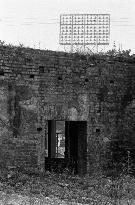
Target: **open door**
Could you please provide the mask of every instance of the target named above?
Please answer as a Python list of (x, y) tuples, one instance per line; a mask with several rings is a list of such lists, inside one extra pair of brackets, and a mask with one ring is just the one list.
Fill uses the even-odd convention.
[(66, 121), (65, 128), (65, 146), (65, 157), (69, 159), (69, 164), (68, 166), (73, 169), (75, 174), (85, 174), (87, 171), (87, 122), (85, 121)]
[(45, 162), (45, 169), (50, 171), (53, 170), (59, 171), (60, 169), (62, 170), (67, 167), (75, 173), (73, 174), (85, 174), (87, 171), (87, 122), (85, 121), (58, 121), (50, 120), (52, 121), (48, 121), (48, 157), (46, 157)]

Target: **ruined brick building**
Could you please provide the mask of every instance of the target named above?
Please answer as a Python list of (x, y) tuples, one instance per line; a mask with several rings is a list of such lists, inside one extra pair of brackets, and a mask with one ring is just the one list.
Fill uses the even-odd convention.
[(6, 46), (1, 46), (0, 49), (0, 162), (6, 164), (6, 166), (21, 166), (26, 170), (38, 172), (48, 170), (53, 170), (68, 167), (74, 168), (75, 172), (81, 174), (93, 172), (107, 167), (108, 152), (111, 148), (111, 144), (119, 139), (122, 140), (131, 138), (126, 144), (128, 150), (135, 145), (135, 121), (135, 61), (127, 59), (104, 56), (96, 56), (72, 54), (62, 52), (44, 51), (18, 47)]

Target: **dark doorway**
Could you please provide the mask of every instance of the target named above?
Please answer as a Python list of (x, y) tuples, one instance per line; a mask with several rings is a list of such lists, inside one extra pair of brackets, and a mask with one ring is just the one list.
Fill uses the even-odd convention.
[(66, 145), (65, 150), (65, 156), (68, 160), (69, 158), (69, 166), (73, 169), (75, 174), (85, 174), (87, 171), (87, 122), (85, 121), (66, 121), (65, 131), (66, 135), (65, 142)]
[[(59, 134), (57, 131), (57, 125), (63, 124), (57, 121), (48, 121), (48, 157), (46, 157), (45, 162), (45, 169), (51, 171), (52, 169), (58, 171), (62, 170), (67, 167), (70, 170), (76, 174), (85, 174), (87, 171), (87, 122), (85, 121), (64, 121), (64, 125), (61, 133)], [(65, 140), (64, 147), (65, 151), (64, 153), (64, 157), (58, 157), (58, 153), (57, 150), (59, 149), (58, 144), (58, 133), (60, 136), (64, 136), (63, 138), (61, 137), (61, 143), (63, 139)], [(65, 133), (63, 135), (63, 129)], [(61, 144), (60, 142), (59, 145)]]

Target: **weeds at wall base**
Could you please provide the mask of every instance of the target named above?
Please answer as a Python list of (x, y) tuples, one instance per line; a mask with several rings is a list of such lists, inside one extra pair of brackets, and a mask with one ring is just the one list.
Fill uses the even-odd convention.
[(69, 174), (67, 168), (64, 173), (58, 173), (46, 171), (42, 177), (38, 176), (30, 176), (26, 174), (22, 173), (18, 173), (18, 176), (14, 173), (8, 177), (5, 181), (1, 181), (0, 185), (0, 189), (9, 195), (11, 195), (14, 193), (21, 195), (26, 196), (31, 198), (31, 202), (33, 203), (34, 197), (40, 198), (45, 197), (56, 197), (61, 200), (68, 201), (73, 201), (84, 204), (89, 204), (93, 202), (95, 204), (116, 204), (120, 204), (123, 200), (130, 203), (131, 199), (135, 199), (135, 177), (128, 175), (124, 175), (122, 174), (115, 178), (107, 177), (104, 175), (96, 173), (92, 175), (87, 174), (84, 176), (80, 176), (72, 174)]

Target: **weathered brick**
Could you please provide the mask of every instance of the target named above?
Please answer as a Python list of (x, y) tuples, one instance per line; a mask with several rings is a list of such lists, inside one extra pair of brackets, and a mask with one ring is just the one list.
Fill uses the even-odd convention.
[[(0, 160), (7, 160), (8, 164), (12, 155), (14, 160), (11, 160), (11, 163), (23, 163), (30, 167), (37, 167), (44, 169), (45, 157), (45, 152), (44, 141), (47, 134), (47, 120), (82, 121), (87, 121), (87, 149), (85, 153), (87, 156), (87, 171), (90, 172), (100, 165), (102, 168), (102, 163), (100, 157), (105, 151), (114, 137), (115, 139), (119, 132), (124, 132), (133, 134), (134, 124), (133, 122), (134, 110), (131, 105), (135, 94), (132, 90), (135, 90), (135, 62), (132, 64), (112, 60), (108, 60), (104, 55), (104, 61), (97, 56), (95, 63), (90, 55), (88, 59), (77, 54), (68, 54), (60, 52), (33, 50), (35, 49), (20, 48), (16, 49), (7, 46), (0, 48), (0, 70), (4, 71), (4, 76), (0, 76), (0, 91), (3, 97), (0, 97), (0, 108), (1, 112), (0, 119), (3, 119), (3, 123), (0, 123), (1, 135), (0, 144), (3, 154)], [(10, 90), (6, 87), (9, 81), (12, 89)], [(14, 144), (10, 145), (13, 138), (15, 139)], [(37, 125), (43, 129), (37, 129)], [(24, 139), (25, 143), (21, 140)], [(34, 142), (31, 142), (32, 138)]]

